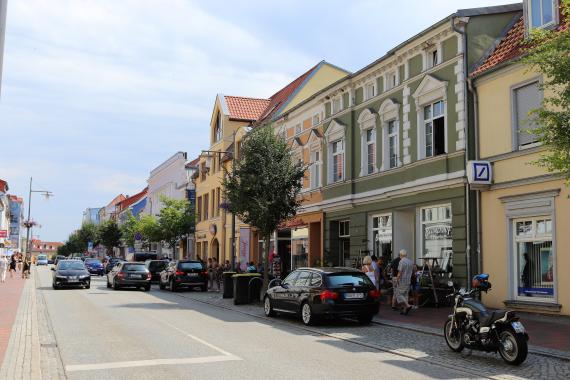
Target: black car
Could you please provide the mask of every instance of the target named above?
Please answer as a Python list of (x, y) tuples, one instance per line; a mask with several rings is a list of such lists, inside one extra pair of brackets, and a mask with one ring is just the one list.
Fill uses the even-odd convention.
[(54, 271), (52, 285), (53, 289), (58, 289), (67, 286), (82, 286), (89, 290), (90, 286), (90, 274), (87, 270), (83, 262), (78, 260), (62, 260), (60, 259), (55, 267), (52, 267), (52, 271)]
[(145, 266), (149, 271), (151, 274), (151, 282), (159, 282), (160, 280), (160, 272), (162, 272), (166, 267), (169, 262), (166, 260), (146, 260), (145, 262)]
[(112, 287), (116, 290), (126, 287), (131, 287), (142, 288), (146, 291), (151, 290), (151, 273), (148, 271), (143, 263), (129, 262), (125, 262), (123, 261), (114, 266), (111, 271), (107, 275), (107, 287), (110, 288)]
[(182, 287), (192, 288), (193, 287), (199, 287), (203, 291), (207, 291), (208, 275), (205, 266), (202, 262), (191, 260), (183, 260), (179, 261), (171, 261), (160, 274), (160, 278), (159, 283), (160, 289), (164, 289), (168, 286), (169, 290), (173, 292)]
[(267, 317), (271, 317), (278, 313), (300, 314), (303, 322), (307, 325), (315, 324), (320, 318), (349, 317), (356, 317), (361, 324), (369, 324), (372, 320), (374, 315), (378, 312), (380, 293), (365, 274), (357, 270), (349, 268), (300, 268), (290, 273), (284, 280), (273, 280), (264, 298), (264, 311)]
[(109, 273), (117, 264), (121, 262), (125, 262), (126, 261), (120, 258), (110, 258), (105, 266), (105, 274)]

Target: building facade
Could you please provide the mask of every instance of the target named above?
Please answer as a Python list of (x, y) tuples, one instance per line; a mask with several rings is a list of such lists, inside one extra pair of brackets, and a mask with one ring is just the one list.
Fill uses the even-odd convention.
[(9, 236), (10, 244), (9, 248), (14, 251), (18, 251), (22, 250), (21, 243), (21, 225), (24, 219), (23, 214), (23, 199), (13, 195), (9, 195), (10, 213), (10, 221)]
[(0, 0), (0, 96), (1, 94), (2, 73), (3, 63), (4, 45), (6, 29), (7, 5), (7, 0)]
[(82, 221), (82, 225), (90, 223), (91, 224), (98, 225), (100, 224), (99, 213), (101, 209), (102, 208), (99, 207), (95, 208), (87, 208), (83, 213)]
[(386, 55), (353, 74), (335, 83), (283, 114), (283, 123), (275, 127), (283, 128), (304, 162), (311, 165), (306, 183), (311, 191), (320, 193), (302, 209), (300, 214), (322, 212), (323, 265), (358, 266), (365, 255), (374, 254), (386, 262), (395, 257), (400, 249), (406, 249), (418, 265), (437, 259), (439, 265), (450, 272), (459, 282), (464, 282), (470, 271), (468, 266), (477, 260), (470, 245), (469, 225), (474, 223), (474, 214), (469, 215), (470, 195), (466, 184), (465, 169), (469, 153), (467, 70), (479, 61), (521, 8), (520, 4), (458, 11), (389, 51)]
[(8, 184), (5, 180), (0, 179), (0, 255), (5, 255), (7, 252), (7, 245), (10, 245), (9, 240), (10, 216), (10, 204), (9, 197), (7, 193), (9, 189)]
[(546, 80), (541, 73), (531, 70), (517, 61), (521, 54), (520, 45), (531, 28), (568, 28), (568, 24), (560, 22), (559, 5), (558, 1), (545, 1), (540, 3), (525, 1), (524, 13), (520, 14), (516, 22), (506, 33), (494, 51), (472, 75), (478, 98), (478, 120), (479, 158), (492, 164), (493, 183), (481, 190), (482, 260), (483, 271), (490, 274), (494, 290), (483, 296), (485, 303), (495, 308), (508, 307), (526, 310), (570, 315), (570, 279), (563, 275), (565, 266), (570, 265), (570, 257), (567, 253), (570, 245), (570, 238), (565, 232), (570, 222), (570, 191), (559, 174), (549, 172), (533, 163), (547, 151), (532, 131), (536, 126), (529, 113), (533, 109), (540, 107), (541, 101), (551, 94), (542, 92), (540, 85)]

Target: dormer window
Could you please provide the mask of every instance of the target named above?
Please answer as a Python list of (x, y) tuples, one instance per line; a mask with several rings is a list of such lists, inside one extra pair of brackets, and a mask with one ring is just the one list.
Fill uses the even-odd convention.
[(527, 0), (528, 25), (530, 26), (530, 29), (537, 28), (544, 28), (552, 26), (557, 23), (557, 0)]
[(217, 113), (214, 129), (214, 143), (219, 142), (222, 138), (222, 129), (220, 113)]

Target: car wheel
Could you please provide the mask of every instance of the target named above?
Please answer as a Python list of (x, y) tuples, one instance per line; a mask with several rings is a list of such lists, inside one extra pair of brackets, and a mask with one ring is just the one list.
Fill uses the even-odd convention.
[(170, 291), (172, 292), (176, 292), (177, 290), (176, 286), (173, 279), (170, 279), (169, 288)]
[(113, 289), (115, 290), (119, 290), (119, 286), (116, 281), (115, 279), (113, 282)]
[(308, 326), (315, 325), (317, 320), (315, 316), (312, 311), (312, 309), (309, 303), (305, 302), (303, 304), (301, 308), (301, 315), (303, 323)]
[(374, 314), (365, 314), (357, 317), (359, 324), (364, 325), (368, 325), (372, 322)]
[(55, 283), (52, 283), (52, 286), (54, 290), (58, 290), (59, 289), (59, 285), (58, 287)]
[(85, 285), (85, 289), (90, 289), (90, 283), (90, 282), (86, 284), (88, 285)]
[(107, 288), (111, 288), (112, 287), (107, 277), (106, 284)]
[(267, 317), (273, 317), (275, 316), (275, 312), (273, 309), (272, 303), (270, 297), (268, 296), (266, 296), (264, 300), (264, 312)]

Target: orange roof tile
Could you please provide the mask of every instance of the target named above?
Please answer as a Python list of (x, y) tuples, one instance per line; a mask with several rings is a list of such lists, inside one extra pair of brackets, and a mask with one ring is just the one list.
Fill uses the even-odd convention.
[(147, 187), (138, 193), (119, 202), (116, 205), (119, 211), (121, 211), (125, 210), (131, 205), (135, 203), (139, 200), (146, 196), (148, 189), (148, 187)]
[[(511, 27), (496, 47), (483, 63), (476, 68), (470, 75), (472, 77), (480, 75), (491, 69), (515, 59), (523, 55), (524, 51), (524, 42), (526, 37), (525, 32), (525, 27), (524, 16), (521, 16), (519, 20)], [(561, 31), (565, 31), (570, 27), (570, 23), (566, 21), (562, 21), (556, 30)]]
[(236, 120), (253, 121), (257, 120), (264, 110), (265, 110), (269, 103), (269, 99), (263, 99), (233, 96), (224, 96), (227, 105), (230, 119)]

